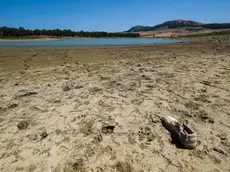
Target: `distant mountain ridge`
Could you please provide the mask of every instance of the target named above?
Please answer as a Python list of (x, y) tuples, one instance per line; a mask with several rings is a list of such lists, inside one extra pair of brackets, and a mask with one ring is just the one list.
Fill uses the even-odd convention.
[(168, 29), (185, 28), (185, 27), (192, 28), (197, 28), (214, 29), (225, 29), (230, 28), (230, 23), (215, 23), (205, 24), (198, 22), (190, 20), (171, 20), (173, 21), (168, 21), (161, 24), (160, 24), (153, 26), (146, 26), (138, 25), (131, 28), (127, 31), (125, 32), (136, 32), (153, 31), (163, 29)]

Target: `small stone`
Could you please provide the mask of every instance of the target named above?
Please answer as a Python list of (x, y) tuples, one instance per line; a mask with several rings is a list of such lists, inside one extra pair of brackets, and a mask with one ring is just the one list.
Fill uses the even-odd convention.
[(73, 88), (77, 89), (80, 89), (84, 87), (85, 86), (78, 85), (80, 86), (76, 86)]
[(150, 80), (152, 79), (148, 76), (143, 74), (142, 77), (142, 79), (146, 80)]
[(201, 52), (201, 53), (205, 54), (206, 53), (203, 49)]
[(43, 132), (40, 134), (41, 140), (45, 139), (48, 135), (46, 132)]
[(68, 86), (64, 86), (63, 89), (63, 91), (67, 91), (71, 90), (71, 87), (67, 85)]
[(102, 133), (107, 134), (113, 133), (115, 126), (116, 125), (111, 125), (107, 124), (103, 126), (102, 129)]
[(111, 78), (103, 76), (102, 76), (101, 75), (100, 80), (109, 80)]
[(103, 139), (101, 135), (97, 135), (99, 136), (94, 137), (94, 140), (98, 143), (102, 141)]
[(59, 129), (56, 129), (55, 132), (58, 136), (59, 135), (63, 132)]
[(11, 104), (7, 107), (10, 108), (15, 108), (19, 105), (16, 103), (12, 103), (14, 104)]
[(213, 118), (210, 118), (208, 121), (209, 123), (214, 124), (215, 122)]
[(29, 125), (30, 124), (26, 121), (21, 121), (17, 126), (19, 130), (25, 130)]

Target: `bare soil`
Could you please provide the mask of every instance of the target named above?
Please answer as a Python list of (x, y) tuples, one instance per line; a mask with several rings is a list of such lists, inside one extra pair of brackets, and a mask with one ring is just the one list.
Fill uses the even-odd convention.
[(177, 29), (164, 29), (153, 31), (140, 32), (141, 37), (166, 37), (166, 38), (170, 37), (174, 37), (186, 35), (190, 35), (203, 34), (216, 32), (220, 32), (230, 30), (230, 29), (201, 29), (196, 30), (193, 28), (179, 28)]
[[(220, 37), (191, 38), (184, 43), (161, 45), (137, 46), (75, 47), (0, 47), (0, 171), (6, 172), (10, 171), (37, 172), (43, 171), (54, 172), (70, 172), (74, 171), (87, 172), (150, 172), (225, 172), (230, 171), (230, 70), (230, 37)], [(189, 124), (197, 133), (199, 142), (198, 146), (192, 150), (184, 149), (172, 140), (168, 131), (163, 127), (159, 118), (168, 115), (172, 116), (181, 121), (187, 120)]]

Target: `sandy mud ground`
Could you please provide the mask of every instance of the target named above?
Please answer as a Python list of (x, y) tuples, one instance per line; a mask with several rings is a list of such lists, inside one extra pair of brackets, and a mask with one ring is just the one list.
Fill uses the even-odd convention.
[[(191, 39), (189, 43), (165, 45), (113, 47), (38, 47), (0, 48), (0, 171), (7, 172), (11, 171), (26, 172), (111, 172), (226, 172), (230, 171), (230, 37), (209, 37), (207, 38)], [(182, 121), (187, 120), (199, 136), (199, 145), (193, 150), (185, 149), (171, 138), (169, 132), (163, 127), (159, 118), (170, 115)]]

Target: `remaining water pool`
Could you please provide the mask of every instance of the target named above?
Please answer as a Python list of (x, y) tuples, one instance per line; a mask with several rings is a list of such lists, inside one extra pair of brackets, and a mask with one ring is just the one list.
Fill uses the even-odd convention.
[(0, 46), (92, 46), (111, 45), (136, 45), (155, 44), (160, 44), (171, 43), (184, 42), (180, 40), (173, 40), (158, 38), (108, 38), (110, 39), (105, 38), (101, 38), (99, 39), (77, 39), (57, 40), (44, 40), (34, 41), (36, 40), (28, 41), (4, 41), (0, 42)]

